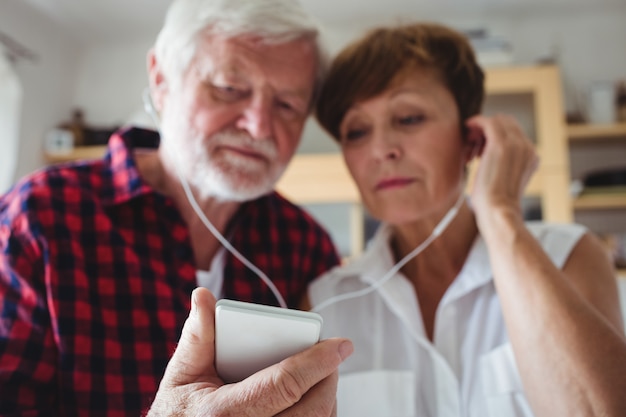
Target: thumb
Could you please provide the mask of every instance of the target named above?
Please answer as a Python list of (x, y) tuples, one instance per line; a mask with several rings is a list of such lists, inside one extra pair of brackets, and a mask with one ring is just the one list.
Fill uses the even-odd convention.
[(215, 338), (214, 323), (215, 299), (211, 292), (204, 288), (197, 288), (192, 292), (191, 303), (191, 311), (184, 325), (179, 343), (167, 367), (164, 377), (163, 382), (173, 387), (198, 382), (213, 382), (218, 377), (214, 367), (214, 342)]

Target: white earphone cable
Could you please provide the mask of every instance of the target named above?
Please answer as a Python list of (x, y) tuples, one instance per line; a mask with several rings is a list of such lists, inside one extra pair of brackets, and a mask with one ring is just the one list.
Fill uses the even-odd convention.
[(334, 296), (314, 306), (310, 311), (318, 312), (335, 303), (362, 296), (374, 291), (380, 288), (390, 279), (408, 262), (419, 254), (429, 246), (436, 238), (440, 236), (457, 214), (462, 204), (465, 199), (465, 195), (462, 191), (455, 204), (444, 216), (435, 227), (430, 235), (419, 245), (398, 262), (379, 280), (371, 285), (360, 290)]
[[(462, 192), (455, 204), (444, 216), (435, 227), (430, 235), (419, 245), (397, 263), (377, 282), (363, 289), (335, 296), (328, 299), (314, 306), (311, 311), (318, 312), (331, 305), (338, 302), (362, 296), (379, 289), (407, 263), (422, 252), (438, 237), (442, 234), (457, 214), (466, 196)], [(257, 275), (270, 289), (278, 301), (281, 307), (287, 308), (287, 304), (273, 282), (263, 272), (240, 253), (214, 226), (206, 216), (199, 206), (188, 184), (181, 171), (178, 158), (176, 158), (175, 165), (177, 173), (187, 198), (195, 213), (207, 228), (229, 252)], [(149, 90), (145, 89), (143, 96), (145, 109), (152, 119), (160, 134), (160, 121), (151, 100)]]
[[(229, 252), (257, 275), (270, 289), (282, 308), (288, 307), (286, 302), (275, 285), (266, 275), (239, 252), (215, 227), (206, 216), (195, 199), (189, 185), (180, 168), (179, 158), (175, 158), (175, 167), (180, 181), (186, 196), (195, 213), (207, 228)], [(145, 110), (150, 116), (155, 124), (160, 134), (160, 121), (151, 100), (149, 90), (145, 89), (143, 94), (143, 98)]]

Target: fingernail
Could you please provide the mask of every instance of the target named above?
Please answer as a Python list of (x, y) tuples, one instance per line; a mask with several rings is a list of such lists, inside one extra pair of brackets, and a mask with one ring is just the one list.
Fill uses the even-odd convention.
[(345, 341), (340, 344), (338, 349), (339, 351), (340, 357), (344, 360), (348, 357), (353, 353), (353, 345), (350, 341)]

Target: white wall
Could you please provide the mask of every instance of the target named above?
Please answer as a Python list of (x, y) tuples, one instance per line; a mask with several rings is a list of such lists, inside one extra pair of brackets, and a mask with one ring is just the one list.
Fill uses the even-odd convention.
[(83, 109), (87, 123), (99, 126), (120, 125), (125, 123), (133, 113), (142, 109), (142, 92), (148, 84), (146, 65), (147, 52), (152, 45), (153, 39), (127, 41), (123, 45), (115, 44), (109, 44), (93, 45), (82, 54), (78, 68), (78, 77), (76, 81), (76, 92), (73, 97), (74, 105)]
[[(541, 51), (546, 56), (554, 47), (558, 52), (566, 96), (566, 104), (569, 110), (578, 110), (586, 112), (585, 97), (592, 82), (600, 80), (614, 81), (626, 78), (626, 1), (621, 9), (570, 15), (549, 15), (537, 16), (530, 19), (512, 19), (510, 23), (512, 35), (520, 62), (528, 62), (540, 56)], [(581, 106), (577, 109), (573, 108), (577, 104)]]
[(0, 30), (33, 51), (38, 57), (37, 62), (17, 61), (16, 71), (22, 82), (23, 94), (23, 108), (21, 114), (19, 156), (16, 177), (20, 177), (43, 165), (42, 148), (43, 139), (47, 130), (61, 121), (68, 119), (74, 92), (80, 46), (78, 42), (65, 35), (63, 29), (30, 8), (20, 0), (0, 0)]

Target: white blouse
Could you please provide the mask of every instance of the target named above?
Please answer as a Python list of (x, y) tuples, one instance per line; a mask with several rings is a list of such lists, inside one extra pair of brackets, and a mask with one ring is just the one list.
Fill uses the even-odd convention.
[[(479, 237), (474, 243), (464, 267), (444, 295), (436, 311), (433, 342), (427, 339), (416, 294), (411, 283), (399, 272), (378, 289), (366, 295), (332, 304), (320, 311), (324, 319), (323, 338), (338, 336), (350, 338), (354, 344), (354, 353), (341, 365), (338, 393), (338, 417), (365, 416), (386, 417), (427, 417), (529, 417), (533, 415), (524, 393), (494, 285), (485, 242)], [(333, 296), (360, 290), (377, 282), (395, 264), (388, 244), (390, 228), (383, 225), (372, 240), (363, 256), (351, 264), (333, 269), (311, 284), (308, 292), (313, 306)], [(578, 225), (550, 225), (529, 222), (528, 226), (558, 268), (562, 268), (571, 251), (586, 230)]]

